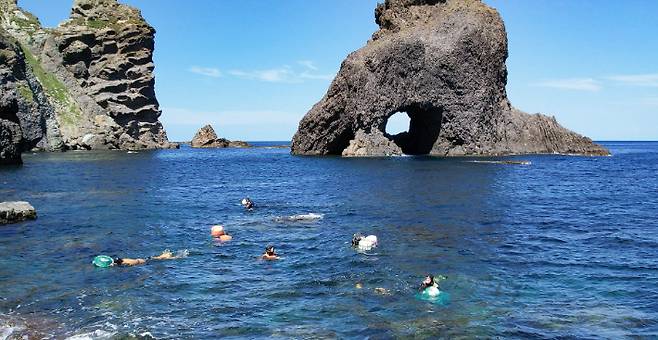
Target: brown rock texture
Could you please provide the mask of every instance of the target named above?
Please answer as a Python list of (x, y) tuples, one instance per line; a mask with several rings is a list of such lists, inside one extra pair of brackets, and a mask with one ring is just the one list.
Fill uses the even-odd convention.
[(194, 148), (225, 148), (229, 146), (230, 143), (231, 142), (223, 138), (219, 138), (211, 125), (206, 125), (199, 130), (195, 135), (191, 142), (191, 146)]
[[(608, 151), (587, 138), (563, 128), (553, 118), (538, 114), (532, 115), (514, 109), (509, 102), (505, 88), (507, 80), (506, 60), (508, 56), (507, 36), (503, 22), (498, 12), (478, 0), (387, 0), (375, 8), (376, 21), (380, 28), (366, 45), (348, 56), (323, 99), (312, 108), (301, 121), (292, 143), (292, 153), (302, 155), (322, 155), (373, 156), (386, 155), (394, 150), (382, 138), (397, 145), (404, 154), (426, 154), (442, 156), (526, 154), (531, 153), (555, 153), (593, 155), (608, 155)], [(410, 118), (409, 131), (393, 136), (384, 133), (388, 118), (398, 112), (406, 112)]]

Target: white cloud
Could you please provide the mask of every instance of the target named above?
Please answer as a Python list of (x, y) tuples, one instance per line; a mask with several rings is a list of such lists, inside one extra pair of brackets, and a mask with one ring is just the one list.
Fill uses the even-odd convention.
[(303, 79), (320, 80), (332, 80), (335, 76), (335, 74), (314, 74), (307, 72), (303, 72), (299, 74), (299, 77)]
[(195, 66), (191, 66), (189, 70), (190, 72), (201, 75), (209, 77), (218, 78), (222, 76), (222, 74), (220, 70), (216, 68), (211, 68)]
[(625, 84), (626, 85), (638, 86), (653, 87), (658, 87), (658, 72), (653, 74), (645, 74), (623, 75), (619, 75), (607, 77), (606, 79)]
[(234, 76), (246, 79), (250, 79), (262, 81), (267, 82), (297, 82), (295, 75), (289, 67), (285, 66), (284, 67), (271, 69), (261, 70), (253, 70), (249, 71), (237, 70), (232, 70), (228, 72), (230, 74)]
[(276, 68), (260, 70), (232, 70), (228, 72), (231, 75), (240, 78), (275, 83), (302, 83), (308, 80), (332, 80), (335, 75), (333, 74), (325, 74), (317, 73), (318, 68), (311, 60), (303, 60), (296, 62), (305, 70), (299, 70), (299, 67), (296, 68), (286, 65)]
[(313, 61), (307, 60), (302, 60), (298, 61), (298, 64), (308, 69), (313, 71), (317, 71), (318, 69), (318, 68)]
[(585, 91), (596, 92), (602, 89), (602, 85), (599, 81), (592, 78), (570, 78), (566, 79), (562, 79), (550, 80), (534, 84), (536, 86), (544, 87), (553, 88), (564, 90)]

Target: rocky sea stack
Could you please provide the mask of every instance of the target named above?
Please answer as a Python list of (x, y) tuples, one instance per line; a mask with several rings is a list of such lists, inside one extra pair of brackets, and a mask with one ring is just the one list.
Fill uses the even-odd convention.
[[(310, 110), (300, 123), (292, 144), (293, 154), (310, 155), (378, 156), (396, 154), (427, 154), (444, 156), (549, 153), (596, 155), (609, 155), (608, 151), (587, 138), (563, 128), (553, 118), (538, 114), (532, 115), (513, 109), (506, 95), (507, 70), (505, 63), (508, 56), (507, 36), (503, 22), (498, 12), (478, 0), (387, 0), (375, 8), (376, 21), (380, 28), (364, 47), (348, 56), (323, 99)], [(409, 130), (394, 136), (386, 134), (385, 129), (388, 119), (397, 112), (405, 112), (410, 118)]]
[[(69, 19), (53, 29), (44, 29), (37, 18), (17, 6), (16, 0), (0, 0), (0, 82), (3, 87), (1, 120), (17, 123), (20, 127), (20, 138), (13, 137), (12, 141), (21, 140), (15, 147), (21, 150), (114, 149), (143, 149), (176, 147), (168, 141), (159, 117), (161, 113), (154, 89), (155, 81), (153, 72), (154, 30), (143, 18), (138, 10), (111, 0), (75, 0)], [(1, 122), (2, 129), (0, 145), (7, 144), (7, 124)]]
[(247, 143), (242, 141), (231, 141), (227, 139), (218, 137), (215, 131), (211, 125), (206, 125), (199, 130), (195, 135), (190, 144), (194, 148), (225, 148), (230, 147), (243, 148), (247, 148), (251, 146)]

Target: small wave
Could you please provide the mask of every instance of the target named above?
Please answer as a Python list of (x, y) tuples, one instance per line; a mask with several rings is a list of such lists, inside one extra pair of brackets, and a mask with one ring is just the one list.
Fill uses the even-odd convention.
[(533, 163), (529, 161), (524, 161), (504, 160), (497, 161), (491, 160), (473, 160), (471, 161), (466, 161), (470, 163), (490, 164), (494, 164), (515, 165), (530, 165)]
[(274, 221), (279, 222), (290, 222), (311, 221), (315, 221), (320, 220), (324, 218), (324, 214), (314, 213), (310, 213), (306, 214), (302, 214), (287, 216), (279, 216), (274, 218)]
[(110, 339), (114, 337), (117, 333), (99, 329), (91, 332), (74, 335), (70, 337), (66, 338), (66, 340), (85, 340)]
[(188, 249), (182, 249), (184, 250), (179, 250), (174, 253), (174, 259), (179, 259), (188, 257), (190, 253)]

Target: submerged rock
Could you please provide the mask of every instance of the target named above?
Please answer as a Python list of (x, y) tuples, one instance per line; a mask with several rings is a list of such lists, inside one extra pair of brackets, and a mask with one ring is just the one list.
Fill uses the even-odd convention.
[(229, 143), (229, 147), (234, 148), (249, 148), (252, 146), (248, 143), (243, 141), (230, 141)]
[(19, 94), (17, 114), (22, 131), (23, 150), (39, 149), (50, 151), (68, 149), (123, 149), (127, 150), (178, 147), (173, 143), (169, 143), (159, 118), (161, 113), (155, 94), (155, 86), (153, 56), (155, 31), (143, 18), (139, 10), (119, 3), (115, 0), (75, 0), (68, 20), (53, 29), (43, 29), (38, 19), (31, 14), (19, 8), (16, 0), (0, 0), (0, 25), (11, 38), (16, 40), (21, 51), (18, 56), (24, 67), (13, 70), (13, 77), (17, 79)]
[(27, 202), (17, 201), (19, 202), (4, 202), (0, 203), (0, 224), (6, 224), (15, 223), (27, 220), (33, 220), (37, 218), (36, 211), (34, 207)]
[[(348, 56), (323, 99), (312, 108), (302, 120), (293, 139), (292, 150), (293, 154), (358, 156), (396, 154), (393, 142), (404, 154), (427, 154), (444, 156), (521, 154), (526, 153), (567, 153), (591, 155), (607, 155), (608, 151), (590, 140), (560, 126), (553, 118), (538, 114), (532, 115), (514, 109), (509, 102), (506, 93), (507, 71), (505, 63), (508, 55), (506, 30), (498, 12), (478, 0), (387, 0), (376, 7), (375, 18), (380, 28), (364, 47)], [(410, 118), (409, 131), (394, 136), (386, 135), (385, 130), (388, 119), (397, 112), (406, 112)]]

